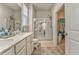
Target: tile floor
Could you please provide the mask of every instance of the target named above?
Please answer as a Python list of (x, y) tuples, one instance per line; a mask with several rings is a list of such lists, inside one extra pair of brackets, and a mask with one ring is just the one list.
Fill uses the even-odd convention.
[(65, 40), (62, 40), (60, 44), (58, 45), (64, 52), (65, 50)]
[(39, 41), (40, 45), (41, 46), (37, 49), (34, 49), (32, 56), (33, 55), (64, 55), (64, 52), (62, 52), (57, 48), (53, 47), (53, 42), (51, 41)]

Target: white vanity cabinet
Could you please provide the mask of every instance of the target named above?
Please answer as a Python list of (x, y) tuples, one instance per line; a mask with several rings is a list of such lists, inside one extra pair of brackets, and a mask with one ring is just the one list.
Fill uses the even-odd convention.
[(25, 49), (26, 45), (26, 42), (24, 38), (23, 40), (16, 44), (15, 47), (16, 55), (20, 54), (21, 56), (21, 54), (26, 55), (26, 47)]
[(26, 42), (27, 46), (27, 55), (30, 55), (31, 53), (31, 48), (30, 44), (31, 46), (30, 37), (29, 35), (27, 38), (27, 44)]
[(32, 34), (30, 38), (31, 44), (31, 54), (33, 51), (33, 43), (34, 35)]
[(8, 48), (10, 49), (4, 50), (6, 51), (1, 54), (3, 55), (14, 55), (15, 54), (14, 51), (14, 46), (12, 47)]
[(33, 35), (31, 35), (27, 37), (27, 44), (26, 42), (27, 46), (27, 55), (31, 55), (33, 50), (32, 46), (33, 44), (32, 45)]
[[(6, 46), (4, 47), (5, 50), (2, 51), (0, 51), (0, 55), (31, 55), (33, 50), (33, 46), (32, 46), (33, 44), (32, 44), (32, 40), (33, 40), (33, 33), (30, 33), (28, 36), (25, 34), (23, 36), (21, 35), (19, 38), (17, 37), (13, 39), (16, 39), (13, 42), (11, 42), (11, 46), (9, 46), (8, 48), (5, 49)], [(21, 36), (22, 36), (22, 37)], [(21, 38), (20, 38), (21, 37)]]
[(26, 55), (26, 47), (22, 47), (24, 48), (16, 55)]

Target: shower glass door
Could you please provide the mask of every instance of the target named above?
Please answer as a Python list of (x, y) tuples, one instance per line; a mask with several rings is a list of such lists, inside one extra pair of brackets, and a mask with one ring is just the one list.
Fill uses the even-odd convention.
[(52, 25), (51, 27), (52, 24), (49, 18), (36, 18), (36, 20), (34, 24), (34, 26), (35, 38), (37, 38), (41, 40), (51, 40), (52, 38)]

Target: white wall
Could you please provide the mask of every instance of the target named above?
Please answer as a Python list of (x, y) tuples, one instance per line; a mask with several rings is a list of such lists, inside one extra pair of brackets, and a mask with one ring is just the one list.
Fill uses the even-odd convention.
[(60, 8), (64, 5), (62, 3), (58, 3), (53, 6), (55, 7), (52, 7), (52, 20), (53, 32), (53, 42), (55, 48), (57, 45), (57, 11), (61, 9)]
[(33, 14), (32, 20), (32, 24), (33, 30), (34, 32), (34, 18), (36, 18), (36, 11), (33, 5), (33, 9), (32, 16)]
[(6, 21), (12, 14), (13, 16), (13, 10), (9, 8), (8, 7), (1, 4), (0, 5), (0, 29), (2, 27), (6, 28)]
[(22, 14), (21, 12), (22, 20), (22, 26), (27, 26), (28, 24), (27, 25), (28, 21), (27, 23), (28, 19), (28, 7), (24, 4), (23, 3), (22, 10)]
[(45, 10), (38, 10), (36, 13), (36, 18), (47, 18), (51, 15), (50, 12), (51, 11)]
[(36, 13), (34, 8), (32, 4), (30, 4), (29, 7), (29, 31), (31, 31), (32, 33), (33, 29), (33, 18), (37, 17), (36, 16)]
[(36, 11), (33, 5), (33, 10), (32, 15), (33, 13), (33, 18), (36, 18)]
[(33, 32), (32, 31), (32, 16), (33, 18), (32, 13), (32, 5), (29, 5), (29, 31)]

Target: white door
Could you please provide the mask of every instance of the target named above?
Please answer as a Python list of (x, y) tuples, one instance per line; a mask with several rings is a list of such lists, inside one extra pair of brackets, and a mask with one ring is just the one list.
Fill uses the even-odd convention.
[(75, 54), (79, 54), (79, 4), (74, 4), (76, 3), (72, 4), (71, 3), (69, 4), (65, 4), (65, 27), (66, 25), (65, 30), (67, 31), (64, 31), (68, 34), (66, 34), (65, 43), (65, 54), (72, 54), (70, 55)]

